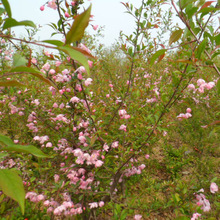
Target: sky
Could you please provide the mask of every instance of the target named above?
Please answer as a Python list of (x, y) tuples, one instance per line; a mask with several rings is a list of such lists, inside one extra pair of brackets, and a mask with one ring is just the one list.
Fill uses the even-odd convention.
[[(85, 9), (92, 3), (92, 15), (94, 15), (93, 21), (90, 24), (102, 26), (104, 27), (104, 38), (100, 40), (105, 46), (109, 46), (113, 43), (116, 42), (119, 36), (119, 32), (122, 31), (126, 34), (131, 34), (134, 30), (135, 23), (130, 14), (125, 13), (126, 9), (120, 2), (123, 0), (85, 0)], [(46, 6), (44, 12), (40, 11), (40, 6), (46, 3), (46, 0), (8, 0), (11, 6), (12, 13), (12, 17), (19, 21), (24, 20), (32, 20), (35, 24), (43, 26), (41, 30), (38, 35), (39, 40), (44, 40), (49, 39), (52, 32), (52, 29), (45, 24), (49, 24), (51, 22), (57, 22), (58, 14), (57, 16), (57, 11), (47, 7)], [(17, 37), (24, 36), (26, 33), (25, 28), (17, 27), (13, 29)], [(130, 2), (137, 6), (141, 4), (141, 0), (128, 0), (125, 2)], [(96, 33), (95, 32), (90, 25), (86, 30), (92, 34)], [(67, 2), (71, 2), (70, 0)]]

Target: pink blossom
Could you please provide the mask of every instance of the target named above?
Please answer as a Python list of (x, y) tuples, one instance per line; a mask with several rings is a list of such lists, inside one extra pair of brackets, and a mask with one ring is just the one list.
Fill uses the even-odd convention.
[(58, 182), (60, 177), (58, 177), (60, 176), (56, 174), (55, 173), (54, 178), (55, 183), (57, 183)]
[(62, 206), (58, 206), (55, 210), (54, 208), (54, 213), (53, 211), (54, 215), (61, 215), (62, 213), (62, 212), (66, 210), (66, 207), (64, 205), (60, 205)]
[(81, 66), (80, 67), (76, 69), (76, 72), (81, 74), (86, 72), (85, 67)]
[(189, 84), (188, 87), (189, 89), (194, 90), (195, 90), (195, 86), (193, 84)]
[(49, 141), (46, 145), (46, 148), (51, 148), (52, 147), (52, 143), (50, 142)]
[(41, 11), (44, 11), (45, 8), (43, 4), (40, 8)]
[(93, 29), (96, 30), (97, 30), (98, 26), (99, 25), (92, 25)]
[(205, 84), (205, 81), (202, 79), (198, 79), (197, 81), (197, 85), (200, 86), (203, 84)]
[(44, 142), (49, 140), (49, 138), (46, 134), (46, 136), (39, 136), (41, 137), (37, 136), (36, 135), (33, 139), (36, 141), (39, 141), (41, 145), (42, 144), (44, 143)]
[(93, 80), (91, 78), (87, 78), (85, 81), (85, 86), (89, 86), (92, 82)]
[(44, 195), (41, 194), (37, 196), (37, 200), (40, 201), (44, 200), (45, 199)]
[(202, 215), (198, 213), (194, 213), (191, 219), (192, 220), (196, 220)]
[(142, 170), (147, 166), (143, 164), (142, 164), (138, 167), (138, 168)]
[(56, 103), (54, 103), (53, 106), (53, 108), (58, 108), (58, 104)]
[(94, 203), (89, 203), (90, 209), (94, 208), (98, 208), (98, 203), (96, 202), (92, 202)]
[(119, 115), (121, 118), (125, 118), (123, 117), (127, 114), (126, 110), (122, 109), (123, 110), (119, 110)]
[(119, 130), (124, 130), (126, 133), (126, 125), (122, 124), (119, 128)]
[(192, 109), (191, 111), (191, 108), (187, 108), (186, 111), (187, 113), (191, 113)]
[(197, 90), (201, 93), (204, 93), (204, 87), (201, 87)]
[(65, 17), (67, 18), (71, 17), (70, 16), (68, 12), (65, 12)]
[(120, 142), (116, 141), (112, 143), (111, 147), (113, 148), (117, 148), (119, 144), (119, 143)]
[(192, 115), (191, 114), (187, 112), (185, 115), (186, 118), (192, 117)]
[(42, 68), (43, 69), (47, 71), (50, 69), (50, 64), (49, 63), (45, 63)]
[(100, 160), (97, 160), (95, 163), (95, 167), (101, 167), (102, 166), (104, 162)]
[(50, 69), (49, 72), (49, 74), (53, 75), (54, 74), (57, 72), (53, 69)]
[(71, 98), (70, 101), (70, 102), (75, 103), (77, 103), (81, 100), (77, 97), (75, 96)]
[(147, 154), (145, 156), (146, 159), (149, 159), (150, 156)]
[(75, 89), (79, 91), (80, 93), (82, 90), (82, 89), (81, 85), (77, 84), (76, 83)]
[(88, 61), (89, 67), (92, 68), (93, 64), (93, 62), (89, 60)]
[(110, 94), (106, 94), (106, 97), (109, 98), (110, 96)]
[(134, 216), (134, 219), (137, 220), (141, 220), (142, 216), (143, 215), (138, 214)]
[(74, 152), (74, 156), (79, 157), (81, 157), (83, 154), (82, 150), (78, 148), (73, 151)]
[(218, 187), (216, 183), (212, 182), (210, 186), (210, 192), (214, 194), (215, 193), (218, 191)]
[(60, 66), (62, 62), (60, 61), (56, 61), (55, 64), (56, 67)]
[(107, 152), (108, 152), (109, 146), (105, 143), (103, 147), (103, 150)]
[(77, 1), (72, 1), (71, 4), (73, 6), (75, 6), (76, 2)]
[(34, 65), (35, 64), (37, 63), (37, 59), (36, 58), (32, 58), (31, 61)]
[(78, 79), (81, 80), (83, 79), (83, 77), (81, 73), (78, 73), (77, 76)]
[(43, 202), (44, 206), (48, 207), (50, 205), (50, 201), (49, 200), (45, 200), (47, 201), (44, 201), (44, 204)]
[(81, 43), (77, 46), (81, 49), (84, 50), (88, 53), (92, 53), (91, 52), (84, 44)]
[(12, 60), (9, 56), (5, 56), (5, 58), (4, 56), (5, 60), (10, 60), (8, 61)]
[(206, 84), (205, 83), (205, 88), (209, 90), (212, 89), (215, 85), (215, 83), (214, 82), (210, 82)]
[(18, 112), (19, 116), (23, 116), (24, 114), (24, 112), (20, 111), (19, 110), (19, 114)]
[(103, 207), (104, 206), (104, 202), (102, 201), (99, 202), (99, 207)]
[(53, 0), (47, 3), (49, 4), (47, 6), (55, 10), (57, 9), (56, 0)]
[(201, 193), (196, 195), (196, 199), (198, 200), (197, 205), (202, 206), (201, 209), (205, 212), (211, 211), (209, 210), (211, 209), (209, 200), (207, 200), (204, 194)]
[(86, 143), (86, 140), (85, 136), (79, 136), (79, 138), (78, 138), (81, 144), (82, 143)]
[(63, 109), (65, 107), (64, 103), (61, 103), (59, 107), (61, 109)]

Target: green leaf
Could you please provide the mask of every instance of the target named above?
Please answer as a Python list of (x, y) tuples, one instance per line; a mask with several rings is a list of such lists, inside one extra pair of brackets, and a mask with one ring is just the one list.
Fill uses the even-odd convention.
[(58, 40), (46, 40), (42, 41), (42, 42), (50, 44), (57, 46), (63, 46), (64, 44), (64, 43)]
[(62, 51), (66, 53), (68, 55), (74, 60), (75, 60), (85, 67), (86, 70), (88, 75), (90, 74), (90, 72), (88, 62), (85, 56), (80, 52), (74, 49), (70, 46), (66, 45), (67, 46), (63, 46), (57, 47), (57, 49)]
[(13, 73), (19, 72), (17, 73), (19, 73), (23, 72), (29, 74), (30, 74), (38, 78), (42, 81), (46, 83), (51, 86), (55, 86), (54, 85), (49, 79), (45, 78), (42, 74), (43, 73), (30, 67), (22, 66), (18, 66), (20, 67), (16, 67), (12, 69), (8, 72)]
[(218, 94), (220, 95), (220, 80), (218, 80), (217, 85), (216, 84)]
[(213, 59), (217, 56), (220, 55), (220, 50), (219, 52), (215, 52), (212, 56), (211, 59)]
[(161, 56), (164, 55), (167, 50), (166, 49), (163, 49), (156, 51), (156, 53), (152, 55), (150, 62), (150, 65), (154, 64), (155, 60)]
[(209, 33), (205, 31), (203, 37), (205, 38), (209, 38), (209, 39), (213, 44), (213, 42), (215, 38)]
[(181, 29), (174, 31), (171, 35), (169, 41), (169, 45), (170, 45), (175, 42), (179, 40), (181, 37), (183, 33), (183, 29)]
[(12, 18), (7, 18), (7, 20), (6, 18), (3, 26), (3, 30), (5, 30), (5, 29), (17, 26), (29, 26), (34, 28), (36, 27), (34, 23), (31, 21), (27, 20), (21, 21), (19, 22)]
[(12, 170), (4, 169), (0, 169), (0, 187), (4, 194), (8, 196), (14, 200), (17, 201), (21, 209), (22, 213), (23, 214), (24, 214), (25, 208), (24, 201), (25, 203), (25, 192), (22, 180), (19, 176), (16, 171)]
[(219, 9), (212, 7), (209, 7), (201, 9), (198, 13), (201, 13), (200, 19), (203, 18), (203, 17), (211, 12), (212, 13), (213, 11), (213, 13), (217, 11)]
[(215, 39), (216, 45), (218, 45), (219, 47), (220, 43), (220, 32), (216, 37), (215, 35)]
[(66, 40), (66, 44), (69, 44), (73, 42), (78, 41), (83, 37), (84, 33), (85, 30), (89, 23), (90, 16), (91, 12), (91, 4), (90, 7), (85, 11), (81, 14), (76, 17), (68, 33), (67, 32)]
[(13, 65), (14, 67), (21, 66), (25, 66), (28, 62), (28, 60), (24, 57), (23, 57), (19, 54), (14, 54), (13, 59)]
[[(206, 8), (212, 4), (212, 3), (216, 1), (208, 1), (204, 3), (200, 10), (200, 11), (205, 8)], [(213, 6), (212, 5), (212, 7), (213, 7)]]
[(32, 145), (22, 145), (12, 144), (14, 145), (10, 145), (6, 147), (1, 148), (1, 150), (6, 151), (8, 152), (13, 151), (20, 153), (26, 153), (31, 154), (37, 157), (44, 158), (48, 158), (49, 156), (45, 154), (40, 150), (34, 146)]
[(4, 8), (0, 8), (0, 17), (5, 11), (5, 9)]
[(21, 153), (28, 153), (33, 155), (37, 157), (46, 158), (44, 157), (49, 157), (49, 156), (45, 154), (40, 150), (34, 146), (30, 145), (20, 145), (16, 144), (8, 137), (1, 134), (0, 135), (0, 143), (2, 143), (7, 146), (0, 149), (2, 151), (13, 151)]
[(10, 5), (8, 1), (9, 0), (2, 0), (2, 2), (7, 13), (9, 18), (13, 17), (12, 16)]
[(207, 42), (207, 38), (205, 38), (199, 45), (197, 48), (196, 52), (196, 56), (199, 60), (201, 58), (201, 54), (204, 52)]
[(14, 143), (10, 138), (4, 135), (0, 134), (0, 142), (4, 143), (6, 145), (11, 145), (12, 144), (13, 146)]
[(180, 8), (183, 9), (187, 7), (191, 2), (192, 4), (192, 1), (190, 0), (180, 0), (179, 3)]
[(185, 10), (187, 15), (190, 20), (194, 14), (198, 11), (198, 7), (192, 7), (192, 4), (191, 4), (187, 6)]
[(91, 138), (90, 142), (90, 146), (93, 146), (95, 142), (97, 139), (97, 135), (95, 135)]
[(0, 86), (3, 87), (27, 87), (27, 86), (15, 80), (10, 80), (6, 81), (0, 82)]

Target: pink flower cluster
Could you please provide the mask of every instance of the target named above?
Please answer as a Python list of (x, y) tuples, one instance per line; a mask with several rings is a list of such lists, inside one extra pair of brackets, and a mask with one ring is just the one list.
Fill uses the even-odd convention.
[(48, 7), (53, 9), (56, 10), (57, 8), (56, 0), (51, 0), (53, 1), (49, 1), (47, 5)]
[(125, 170), (124, 172), (124, 176), (129, 177), (136, 174), (141, 174), (143, 169), (147, 166), (143, 165), (145, 164), (141, 164), (141, 165), (137, 167), (133, 166), (134, 167)]
[[(200, 189), (196, 195), (197, 205), (202, 207), (200, 208), (205, 212), (207, 212), (211, 210), (211, 206), (209, 201), (202, 192), (204, 192), (204, 189)], [(216, 183), (212, 182), (210, 186), (210, 192), (214, 194), (215, 193), (218, 191), (218, 187)], [(193, 220), (197, 219), (200, 215), (197, 213), (195, 213), (191, 219), (192, 220)]]
[(91, 54), (91, 52), (84, 44), (80, 43), (78, 46), (78, 48), (79, 48), (85, 51), (90, 54)]
[(45, 144), (43, 143), (49, 140), (49, 138), (46, 134), (45, 136), (36, 136), (33, 138), (35, 141), (39, 141), (40, 143), (41, 144)]
[(211, 208), (209, 200), (207, 200), (204, 194), (201, 193), (199, 194), (196, 195), (197, 202), (198, 200), (197, 205), (202, 207), (200, 208), (205, 212), (211, 211), (210, 210)]
[(85, 160), (87, 165), (95, 165), (95, 167), (100, 167), (102, 166), (104, 162), (98, 159), (98, 158), (100, 155), (99, 151), (95, 151), (90, 155), (87, 153), (83, 153), (83, 152), (80, 148), (76, 148), (78, 149), (73, 150), (74, 156), (76, 156), (77, 157), (76, 162), (78, 164), (84, 164)]
[(60, 215), (69, 216), (73, 216), (79, 214), (81, 214), (83, 211), (81, 204), (74, 204), (71, 200), (70, 196), (66, 193), (63, 193), (64, 201), (60, 204), (52, 199), (44, 201), (44, 206), (48, 207), (47, 212), (48, 214), (52, 212), (56, 216), (62, 216)]
[(126, 132), (127, 130), (126, 131), (127, 126), (123, 124), (119, 127), (119, 130), (122, 130)]
[(128, 115), (125, 109), (120, 109), (122, 110), (118, 110), (120, 111), (118, 112), (121, 119), (129, 119), (130, 117), (130, 115)]
[(212, 182), (210, 186), (210, 192), (214, 194), (214, 193), (218, 192), (218, 187), (216, 183)]
[(198, 79), (197, 82), (198, 89), (197, 87), (197, 90), (194, 84), (190, 84), (188, 85), (188, 89), (193, 90), (194, 92), (198, 91), (200, 93), (204, 93), (205, 89), (209, 90), (213, 88), (215, 85), (215, 83), (214, 82), (210, 82), (206, 83), (205, 80), (201, 79)]
[(62, 114), (60, 114), (58, 115), (54, 118), (51, 118), (52, 120), (57, 121), (61, 121), (67, 124), (71, 122)]
[(187, 108), (185, 115), (184, 113), (180, 113), (177, 117), (179, 120), (191, 118), (189, 117), (192, 117), (191, 111), (193, 111), (189, 108)]
[(202, 215), (198, 213), (194, 213), (191, 219), (192, 220), (196, 220)]
[(39, 196), (37, 193), (33, 192), (28, 192), (25, 197), (26, 199), (30, 199), (30, 201), (35, 202), (36, 202), (36, 203), (44, 200), (45, 199), (44, 195), (40, 194)]
[(134, 216), (134, 220), (141, 220), (142, 216), (143, 215), (138, 214)]
[(103, 207), (104, 206), (104, 202), (102, 201), (98, 202), (89, 203), (90, 209), (94, 208)]

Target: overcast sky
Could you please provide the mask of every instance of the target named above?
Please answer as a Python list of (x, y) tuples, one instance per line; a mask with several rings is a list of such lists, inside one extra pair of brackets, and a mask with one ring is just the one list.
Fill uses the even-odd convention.
[[(85, 0), (85, 7), (88, 7), (91, 2), (92, 6), (92, 13), (94, 16), (94, 20), (91, 24), (102, 26), (105, 26), (104, 31), (105, 38), (101, 42), (108, 46), (109, 46), (117, 40), (121, 30), (127, 34), (131, 34), (134, 29), (134, 21), (131, 16), (125, 13), (126, 9), (120, 2), (123, 0), (90, 0), (92, 1)], [(44, 11), (40, 11), (40, 6), (45, 4), (46, 0), (9, 0), (11, 7), (12, 13), (12, 17), (18, 20), (32, 20), (35, 24), (40, 24), (44, 27), (39, 34), (41, 40), (50, 39), (50, 35), (52, 30), (49, 26), (44, 26), (51, 22), (57, 22), (58, 15), (56, 11), (50, 8), (46, 7)], [(13, 30), (20, 36), (27, 31), (23, 28), (18, 28), (18, 27)], [(135, 5), (139, 6), (142, 0), (131, 0), (127, 2), (131, 2)], [(91, 26), (86, 29), (91, 33), (95, 33)], [(67, 2), (71, 2), (70, 0)]]

